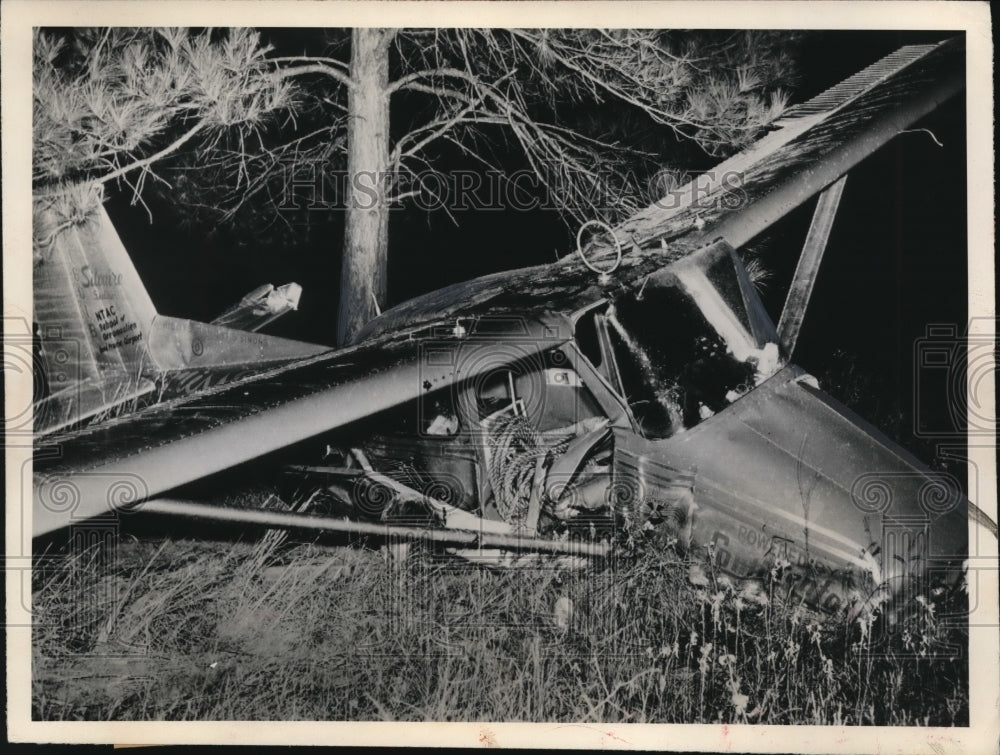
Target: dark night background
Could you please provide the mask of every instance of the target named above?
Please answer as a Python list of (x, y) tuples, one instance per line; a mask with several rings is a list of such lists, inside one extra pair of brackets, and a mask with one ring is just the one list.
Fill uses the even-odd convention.
[[(929, 128), (944, 146), (939, 148), (927, 133), (903, 133), (851, 172), (794, 360), (819, 377), (824, 387), (929, 462), (936, 452), (932, 443), (912, 436), (915, 343), (930, 324), (952, 324), (964, 332), (967, 314), (965, 98), (957, 96), (912, 128)], [(160, 313), (209, 321), (260, 283), (297, 281), (304, 287), (300, 310), (273, 325), (267, 332), (329, 344), (333, 337), (342, 236), (342, 212), (323, 211), (307, 241), (274, 247), (217, 227), (184, 229), (174, 219), (176, 211), (150, 200), (152, 224), (144, 208), (130, 206), (125, 192), (110, 199), (107, 208)], [(458, 226), (443, 212), (394, 209), (390, 227), (389, 305), (453, 282), (500, 270), (548, 261), (573, 249), (576, 228), (569, 229), (554, 210), (454, 212)], [(951, 36), (947, 32), (811, 32), (801, 47), (799, 83), (791, 103), (804, 101), (905, 44), (933, 42)], [(811, 200), (752, 243), (773, 275), (763, 294), (776, 322), (815, 203)], [(935, 423), (945, 423), (946, 406), (937, 402)], [(698, 169), (710, 168), (718, 160), (702, 157)], [(510, 169), (521, 168), (516, 155), (508, 155)]]

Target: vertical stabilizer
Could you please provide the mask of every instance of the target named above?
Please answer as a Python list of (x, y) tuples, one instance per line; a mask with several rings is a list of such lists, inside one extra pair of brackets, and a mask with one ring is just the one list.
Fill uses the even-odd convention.
[(43, 393), (35, 407), (35, 429), (38, 434), (69, 427), (81, 420), (119, 406), (152, 390), (154, 384), (144, 376), (147, 360), (147, 341), (156, 311), (95, 190), (83, 188), (58, 194), (36, 196), (33, 203), (33, 271), (35, 334), (38, 340), (38, 364), (45, 374)]

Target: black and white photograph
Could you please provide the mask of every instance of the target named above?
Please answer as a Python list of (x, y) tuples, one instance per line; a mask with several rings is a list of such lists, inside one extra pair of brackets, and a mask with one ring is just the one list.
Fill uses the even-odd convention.
[(997, 728), (997, 555), (992, 103), (988, 4), (896, 3), (889, 14), (868, 3), (207, 3), (29, 3), (4, 2), (4, 343), (9, 737), (17, 741), (132, 743), (318, 743), (855, 752), (899, 746), (915, 752), (978, 752)]

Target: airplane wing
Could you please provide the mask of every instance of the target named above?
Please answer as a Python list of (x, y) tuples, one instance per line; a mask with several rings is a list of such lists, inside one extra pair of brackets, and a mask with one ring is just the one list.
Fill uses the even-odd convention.
[[(790, 109), (773, 130), (748, 149), (727, 160), (629, 218), (613, 230), (623, 252), (622, 262), (609, 281), (612, 286), (625, 286), (721, 237), (735, 249), (845, 175), (849, 170), (965, 86), (965, 41), (960, 35), (936, 44), (905, 46), (807, 102)], [(454, 316), (473, 309), (528, 311), (557, 308), (568, 314), (605, 295), (594, 274), (574, 253), (556, 263), (497, 274), (451, 286), (402, 304), (374, 319), (359, 335), (359, 339), (446, 316)]]
[(774, 124), (778, 127), (747, 150), (719, 164), (713, 170), (667, 196), (668, 212), (658, 211), (662, 201), (630, 218), (616, 230), (641, 246), (652, 240), (694, 231), (694, 236), (706, 240), (722, 237), (736, 249), (795, 208), (847, 173), (851, 168), (964, 87), (964, 38), (956, 37), (937, 44), (905, 46), (803, 104), (793, 107)]
[[(372, 321), (350, 348), (296, 359), (240, 380), (72, 434), (46, 436), (36, 446), (34, 484), (34, 535), (50, 532), (75, 520), (101, 515), (418, 397), (423, 391), (452, 385), (496, 364), (472, 361), (458, 370), (455, 361), (429, 359), (411, 332), (432, 323), (456, 322), (457, 317), (490, 314), (548, 317), (554, 312), (567, 315), (607, 296), (607, 288), (634, 285), (653, 272), (720, 237), (737, 247), (835, 181), (859, 162), (964, 86), (964, 42), (958, 37), (939, 44), (905, 47), (793, 111), (756, 145), (664, 199), (677, 207), (655, 204), (614, 229), (624, 253), (616, 272), (604, 282), (574, 254), (553, 264), (496, 274), (436, 291), (396, 307)], [(539, 334), (522, 342), (525, 353), (549, 348), (560, 342)]]
[[(426, 330), (419, 340), (404, 332), (354, 347), (308, 357), (211, 389), (154, 405), (146, 410), (70, 433), (46, 436), (35, 443), (33, 484), (33, 533), (35, 537), (85, 519), (107, 514), (188, 483), (414, 399), (426, 391), (436, 390), (496, 368), (496, 360), (477, 358), (463, 359), (463, 350), (477, 343), (477, 333), (442, 329)], [(523, 330), (523, 322), (511, 323), (520, 343), (515, 358), (524, 358), (557, 345), (571, 336), (568, 328), (553, 320), (538, 333)], [(504, 336), (493, 331), (489, 337)]]

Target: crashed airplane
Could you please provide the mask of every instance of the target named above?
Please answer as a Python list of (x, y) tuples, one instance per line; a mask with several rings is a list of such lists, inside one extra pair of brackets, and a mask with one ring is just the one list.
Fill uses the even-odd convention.
[[(670, 208), (655, 204), (556, 263), (486, 276), (421, 296), (381, 314), (349, 345), (339, 351), (259, 334), (253, 329), (297, 302), (297, 289), (259, 289), (212, 325), (158, 315), (99, 201), (36, 195), (34, 273), (37, 362), (45, 379), (36, 380), (33, 533), (37, 537), (95, 518), (170, 514), (216, 521), (430, 539), (467, 556), (544, 553), (591, 557), (609, 554), (626, 535), (656, 531), (680, 549), (709, 548), (717, 568), (734, 580), (757, 580), (777, 563), (791, 565), (798, 593), (811, 604), (834, 613), (871, 594), (958, 583), (967, 551), (968, 502), (959, 489), (821, 390), (816, 380), (792, 362), (797, 334), (849, 169), (964, 87), (964, 43), (957, 40), (903, 48), (788, 113), (754, 146), (672, 193)], [(299, 462), (286, 471), (326, 494), (323, 510), (245, 510), (180, 499), (172, 490), (277, 451), (294, 452)], [(819, 199), (781, 320), (770, 320), (736, 250), (785, 214), (818, 194)], [(743, 176), (736, 191), (726, 176)]]

